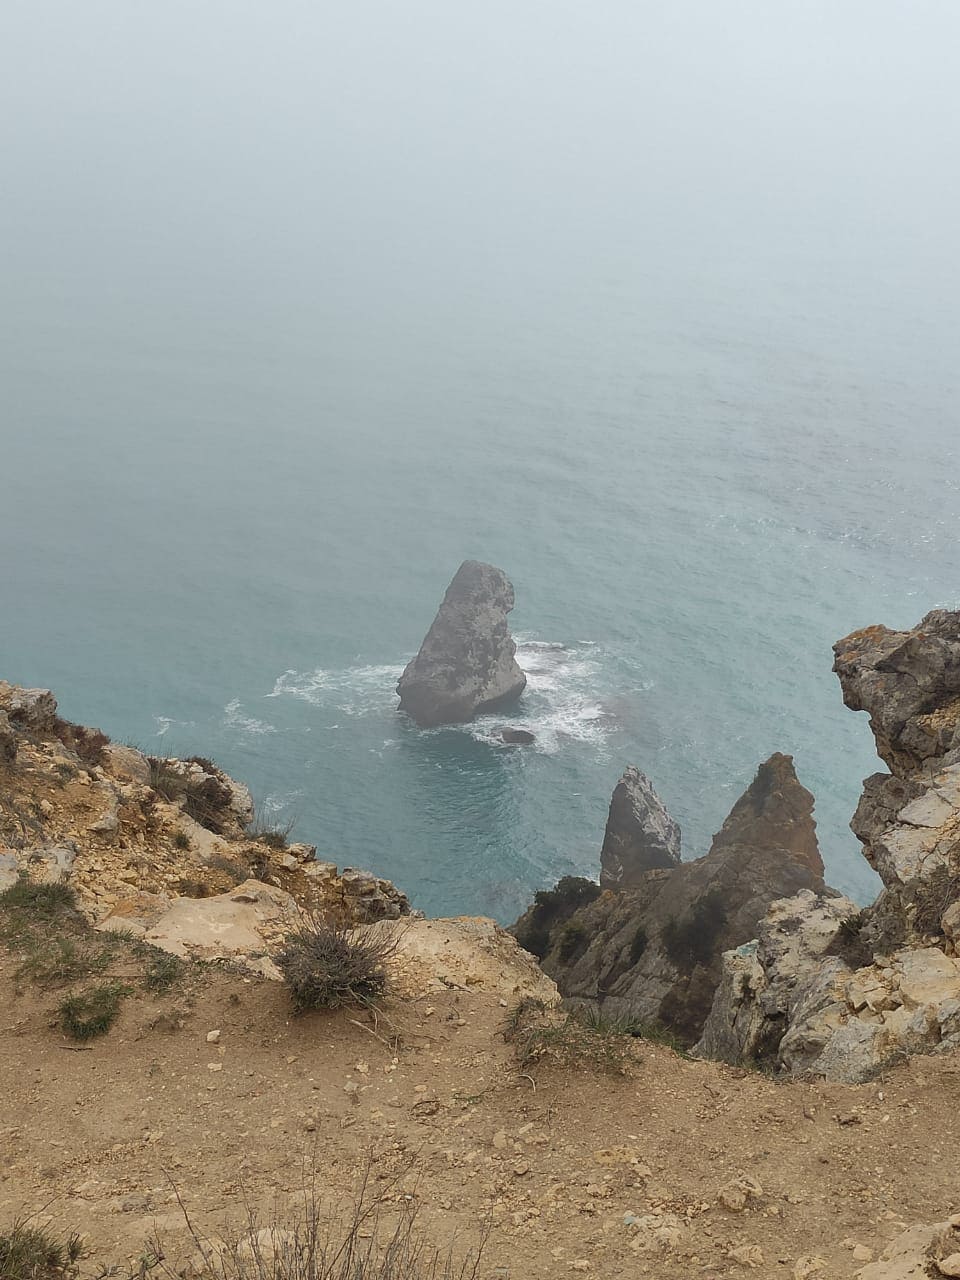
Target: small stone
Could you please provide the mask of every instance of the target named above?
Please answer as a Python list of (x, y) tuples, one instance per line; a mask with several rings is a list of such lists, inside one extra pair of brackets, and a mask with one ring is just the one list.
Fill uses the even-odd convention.
[(762, 1250), (759, 1246), (751, 1245), (745, 1245), (733, 1248), (729, 1252), (730, 1259), (743, 1265), (752, 1268), (763, 1266), (764, 1262), (764, 1255)]
[(221, 1032), (219, 1029), (215, 1029), (208, 1032), (206, 1036), (206, 1043), (215, 1044), (219, 1043)]
[(936, 1264), (937, 1268), (941, 1275), (949, 1277), (960, 1277), (960, 1252), (956, 1252), (941, 1260), (938, 1260)]
[(852, 1251), (853, 1259), (858, 1262), (870, 1262), (873, 1258), (873, 1250), (862, 1244), (856, 1244)]
[(508, 1149), (510, 1142), (506, 1130), (499, 1130), (494, 1136), (492, 1140), (494, 1148), (501, 1150)]
[(212, 1072), (220, 1072), (223, 1068), (223, 1064), (218, 1062), (212, 1062), (207, 1064), (207, 1069)]
[(577, 1272), (588, 1272), (592, 1269), (590, 1261), (586, 1259), (578, 1259), (570, 1263), (570, 1269)]
[(316, 1121), (312, 1118), (308, 1118), (304, 1124), (304, 1129), (308, 1132), (314, 1132), (316, 1129)]
[(522, 1160), (518, 1160), (512, 1167), (512, 1172), (515, 1177), (522, 1177), (527, 1175), (530, 1171), (530, 1167), (528, 1163)]

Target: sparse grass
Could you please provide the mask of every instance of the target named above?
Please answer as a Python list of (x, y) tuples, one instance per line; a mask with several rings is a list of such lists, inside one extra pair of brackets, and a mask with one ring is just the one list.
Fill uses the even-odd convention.
[(873, 958), (873, 948), (864, 930), (871, 919), (866, 911), (860, 911), (842, 919), (839, 924), (836, 934), (826, 950), (826, 954), (838, 956), (855, 968), (869, 964)]
[[(199, 777), (181, 770), (178, 762), (163, 757), (149, 756), (150, 786), (161, 798), (173, 803), (181, 802), (186, 813), (201, 825), (217, 834), (223, 833), (223, 815), (230, 807), (234, 794), (222, 780), (222, 772), (214, 766), (215, 773)], [(203, 768), (210, 762), (200, 763), (200, 757), (192, 760)]]
[[(303, 1209), (291, 1219), (275, 1216), (265, 1223), (249, 1208), (244, 1231), (223, 1241), (208, 1240), (196, 1228), (180, 1203), (197, 1255), (207, 1261), (201, 1272), (190, 1271), (206, 1280), (479, 1280), (488, 1229), (480, 1228), (475, 1248), (465, 1252), (435, 1247), (419, 1230), (414, 1161), (407, 1159), (397, 1173), (377, 1171), (373, 1157), (368, 1155), (355, 1198), (341, 1215), (323, 1202), (318, 1192), (316, 1170), (306, 1175)], [(162, 1238), (150, 1239), (137, 1264), (103, 1273), (118, 1280), (174, 1280), (184, 1273), (167, 1256)]]
[(611, 1030), (609, 1025), (590, 1027), (581, 1015), (550, 1008), (540, 1001), (527, 996), (511, 1011), (502, 1030), (505, 1040), (512, 1044), (520, 1072), (527, 1073), (544, 1063), (567, 1068), (582, 1068), (604, 1071), (622, 1071), (628, 1055), (629, 1037)]
[(16, 883), (0, 894), (0, 908), (3, 912), (40, 921), (51, 921), (64, 914), (76, 912), (76, 895), (72, 887), (64, 883), (34, 883), (25, 876), (21, 876)]
[(85, 767), (93, 768), (101, 763), (103, 748), (110, 743), (109, 737), (98, 729), (75, 724), (57, 717), (54, 722), (53, 733), (67, 749), (73, 752)]
[(943, 865), (926, 877), (918, 884), (913, 894), (913, 900), (915, 907), (914, 926), (918, 933), (942, 937), (943, 932), (941, 920), (948, 907), (960, 898), (960, 870)]
[(145, 968), (142, 980), (144, 988), (156, 994), (164, 994), (183, 979), (184, 966), (180, 958), (169, 953), (157, 950), (154, 957)]
[(179, 851), (188, 851), (191, 847), (191, 842), (187, 833), (182, 830), (177, 830), (172, 837), (172, 843), (174, 848)]
[(84, 1041), (103, 1034), (111, 1028), (119, 1013), (123, 997), (130, 993), (131, 988), (118, 981), (110, 981), (63, 998), (58, 1008), (61, 1028), (74, 1039)]
[(67, 936), (54, 936), (43, 940), (29, 950), (18, 971), (18, 977), (26, 977), (44, 989), (66, 985), (105, 970), (113, 958), (112, 949), (102, 944), (98, 939), (96, 943)]
[(557, 948), (559, 957), (563, 962), (568, 962), (585, 949), (588, 939), (588, 935), (584, 926), (578, 922), (572, 920), (561, 929)]
[(239, 861), (222, 855), (212, 855), (207, 862), (208, 867), (214, 870), (219, 871), (227, 877), (232, 885), (236, 885), (248, 878), (249, 872), (248, 868)]
[(272, 849), (281, 851), (287, 848), (295, 822), (292, 818), (284, 823), (269, 822), (258, 817), (247, 831), (247, 838)]
[(371, 932), (360, 938), (349, 931), (333, 927), (315, 918), (287, 938), (284, 948), (275, 958), (290, 992), (297, 1012), (322, 1009), (335, 1009), (350, 1005), (369, 1005), (384, 993), (386, 984), (385, 961), (395, 948), (396, 940), (386, 935)]
[(62, 1240), (43, 1227), (30, 1225), (28, 1220), (15, 1222), (9, 1230), (0, 1232), (0, 1277), (4, 1280), (67, 1280), (77, 1274), (76, 1264), (83, 1252), (79, 1235), (72, 1235)]
[[(185, 978), (187, 966), (182, 960), (155, 947), (130, 932), (119, 930), (95, 930), (77, 909), (74, 891), (64, 884), (35, 884), (24, 878), (0, 895), (0, 941), (19, 962), (16, 978), (43, 991), (93, 982), (92, 986), (68, 992), (57, 1008), (61, 1027), (81, 1039), (104, 1032), (112, 1024), (121, 1001), (138, 983), (150, 993), (163, 994)], [(0, 1280), (6, 1280), (1, 1269)]]

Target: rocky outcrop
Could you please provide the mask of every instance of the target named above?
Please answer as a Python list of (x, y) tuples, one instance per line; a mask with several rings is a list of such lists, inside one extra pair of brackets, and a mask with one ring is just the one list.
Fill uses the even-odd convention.
[(675, 867), (680, 861), (681, 834), (679, 826), (667, 811), (648, 778), (632, 764), (623, 773), (613, 792), (601, 852), (600, 886), (616, 890), (636, 885), (649, 870)]
[(462, 564), (449, 586), (442, 603), (416, 657), (406, 667), (397, 685), (401, 709), (422, 727), (468, 722), (477, 714), (514, 702), (523, 691), (527, 680), (515, 660), (516, 646), (508, 630), (507, 616), (514, 606), (514, 590), (502, 570), (481, 562), (469, 560)]
[(42, 734), (52, 732), (57, 724), (57, 703), (51, 691), (37, 688), (26, 688), (0, 681), (0, 711), (5, 712), (13, 726), (23, 732), (33, 734)]
[(923, 1280), (930, 1277), (960, 1277), (960, 1213), (954, 1213), (947, 1220), (931, 1225), (914, 1226), (898, 1235), (882, 1252), (879, 1259), (857, 1272), (856, 1280)]
[[(700, 1035), (721, 976), (721, 956), (729, 949), (751, 941), (770, 903), (804, 889), (824, 892), (810, 795), (796, 779), (789, 756), (776, 755), (759, 767), (756, 778), (738, 802), (707, 855), (695, 861), (645, 872), (634, 885), (618, 891), (608, 890), (565, 916), (549, 930), (542, 964), (571, 1004), (595, 1004), (613, 1016), (622, 1014), (667, 1027), (689, 1044)], [(531, 912), (515, 927), (522, 940)], [(778, 820), (776, 796), (783, 808)]]
[(868, 1079), (890, 1061), (914, 1052), (945, 1052), (960, 1045), (960, 612), (934, 611), (907, 633), (871, 626), (837, 643), (835, 668), (847, 707), (868, 712), (878, 751), (892, 771), (869, 776), (851, 826), (885, 885), (875, 904), (861, 912), (846, 900), (801, 895), (791, 903), (776, 903), (760, 926), (754, 947), (725, 956), (723, 977), (698, 1051), (730, 1061), (761, 1061), (792, 1074), (806, 1072), (852, 1082)]
[(6, 712), (0, 710), (0, 766), (14, 763), (17, 755), (17, 735)]
[[(232, 919), (254, 922), (264, 903), (277, 900), (348, 926), (411, 916), (410, 900), (391, 883), (368, 872), (317, 859), (314, 845), (288, 844), (282, 833), (253, 827), (254, 810), (249, 790), (209, 760), (147, 757), (135, 749), (110, 743), (102, 733), (60, 719), (52, 693), (2, 684), (0, 691), (16, 752), (0, 771), (0, 892), (24, 876), (36, 882), (67, 882), (76, 891), (82, 911), (94, 923), (120, 919), (123, 928), (172, 930), (172, 937), (203, 939), (218, 954), (242, 955), (253, 946), (228, 944)], [(261, 897), (238, 896), (238, 885), (260, 884)]]

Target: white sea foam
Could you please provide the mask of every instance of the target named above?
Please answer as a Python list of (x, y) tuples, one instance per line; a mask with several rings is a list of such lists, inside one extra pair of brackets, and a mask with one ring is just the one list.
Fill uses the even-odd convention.
[(286, 671), (276, 679), (269, 697), (293, 697), (301, 699), (315, 706), (335, 709), (346, 715), (359, 716), (386, 711), (396, 706), (395, 686), (403, 670), (403, 664), (381, 664), (333, 669), (319, 668), (311, 672)]
[[(571, 645), (523, 636), (518, 637), (517, 661), (528, 677), (527, 689), (515, 712), (511, 711), (510, 722), (535, 734), (534, 750), (553, 755), (567, 743), (580, 742), (601, 746), (612, 728), (611, 717), (598, 700), (597, 693), (602, 653), (592, 641), (578, 641)], [(317, 707), (354, 717), (391, 714), (398, 706), (394, 688), (405, 666), (399, 662), (339, 668), (319, 668), (310, 672), (286, 671), (277, 678), (269, 697), (295, 697)], [(504, 746), (496, 731), (505, 722), (502, 715), (488, 715), (458, 729), (494, 746)], [(396, 744), (396, 738), (384, 741), (385, 749)], [(448, 728), (423, 731), (430, 733), (450, 732)]]
[(155, 715), (153, 718), (158, 727), (156, 737), (165, 737), (172, 728), (192, 728), (196, 727), (196, 722), (179, 720), (170, 717)]
[(247, 715), (243, 714), (242, 705), (239, 699), (234, 699), (224, 707), (224, 725), (229, 728), (238, 730), (242, 736), (261, 736), (277, 732), (275, 726)]
[[(534, 749), (546, 754), (556, 754), (565, 744), (578, 742), (602, 746), (612, 729), (611, 716), (596, 697), (601, 664), (597, 646), (586, 640), (570, 645), (519, 637), (517, 648), (517, 661), (527, 676), (527, 686), (516, 715), (510, 717), (511, 725), (528, 730), (535, 735)], [(496, 731), (505, 723), (502, 716), (482, 716), (465, 728), (478, 740), (503, 745)]]

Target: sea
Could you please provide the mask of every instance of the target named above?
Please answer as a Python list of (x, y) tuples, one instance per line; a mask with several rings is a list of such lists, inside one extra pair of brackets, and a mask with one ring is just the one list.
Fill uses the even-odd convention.
[[(201, 103), (189, 129), (179, 94), (160, 110), (134, 82), (67, 82), (74, 103), (126, 93), (134, 122), (147, 128), (131, 140), (117, 115), (62, 110), (46, 139), (54, 159), (14, 156), (17, 183), (4, 217), (9, 255), (1, 311), (0, 678), (55, 690), (63, 714), (155, 754), (210, 756), (252, 788), (261, 819), (317, 846), (319, 858), (372, 869), (400, 885), (426, 914), (484, 913), (508, 923), (538, 891), (568, 873), (596, 878), (609, 796), (625, 765), (650, 777), (682, 829), (683, 857), (700, 857), (760, 763), (775, 750), (793, 754), (799, 778), (813, 793), (828, 881), (864, 903), (878, 890), (849, 826), (864, 776), (879, 769), (866, 717), (845, 709), (831, 668), (833, 642), (857, 627), (910, 627), (933, 607), (960, 607), (960, 351), (955, 264), (924, 234), (924, 209), (901, 206), (886, 221), (863, 172), (845, 178), (842, 201), (789, 189), (740, 216), (757, 193), (719, 165), (674, 195), (653, 183), (644, 199), (592, 165), (588, 146), (560, 166), (544, 125), (542, 150), (469, 151), (445, 137), (381, 144), (355, 128), (352, 151), (315, 186), (297, 152), (268, 153), (264, 118), (239, 145), (222, 84), (184, 75), (184, 93)], [(463, 558), (488, 560), (506, 571), (517, 592), (511, 622), (528, 681), (524, 697), (511, 712), (421, 732), (397, 710), (396, 683)], [(532, 746), (504, 747), (495, 730), (507, 720), (534, 732)], [(252, 147), (257, 175), (206, 144), (230, 133), (236, 157)], [(163, 151), (160, 120), (195, 148)], [(456, 45), (463, 67), (480, 82), (475, 46)], [(424, 69), (436, 90), (457, 99), (458, 85)], [(418, 105), (398, 98), (398, 116), (422, 124)], [(174, 30), (154, 58), (173, 58)], [(570, 120), (553, 97), (542, 111)]]

